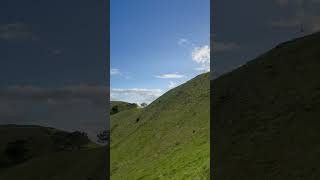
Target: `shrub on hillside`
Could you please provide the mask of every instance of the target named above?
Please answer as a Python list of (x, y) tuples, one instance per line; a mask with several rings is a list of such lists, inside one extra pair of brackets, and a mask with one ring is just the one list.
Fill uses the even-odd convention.
[(118, 106), (114, 106), (114, 108), (113, 106), (110, 112), (110, 116), (111, 115), (115, 114), (119, 112), (119, 110)]
[(30, 158), (31, 158), (31, 149), (29, 140), (24, 139), (20, 139), (12, 142), (9, 142), (6, 146), (4, 152), (5, 156), (7, 157), (9, 161), (15, 164), (18, 163), (22, 162)]

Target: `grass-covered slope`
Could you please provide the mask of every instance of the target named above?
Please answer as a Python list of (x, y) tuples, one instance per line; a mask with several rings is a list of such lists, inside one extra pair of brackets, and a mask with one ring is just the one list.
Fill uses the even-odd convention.
[(111, 101), (110, 106), (110, 114), (112, 115), (118, 113), (122, 111), (128, 110), (133, 108), (137, 108), (138, 106), (138, 105), (134, 103), (130, 103), (119, 101)]
[(20, 139), (30, 139), (31, 141), (30, 147), (31, 146), (32, 146), (31, 153), (33, 156), (37, 156), (45, 154), (53, 151), (53, 146), (54, 146), (51, 138), (50, 138), (52, 134), (59, 130), (51, 128), (37, 126), (17, 125), (0, 125), (0, 162), (4, 161), (3, 153), (2, 153), (5, 149), (8, 143), (13, 142)]
[[(106, 176), (106, 166), (107, 148), (95, 144), (90, 142), (84, 146), (87, 146), (81, 149), (69, 150), (59, 150), (55, 149), (56, 143), (52, 138), (55, 133), (69, 133), (51, 128), (37, 126), (15, 125), (0, 125), (0, 179), (9, 180), (55, 180), (73, 180), (71, 179), (87, 180), (91, 178), (93, 180), (104, 180)], [(19, 140), (27, 140), (26, 150), (29, 157), (22, 161), (14, 162), (6, 156), (5, 151), (9, 143), (18, 141)], [(13, 152), (18, 150), (17, 156), (21, 156), (21, 147), (15, 150), (12, 150)]]
[(44, 156), (38, 157), (26, 162), (10, 168), (5, 170), (0, 171), (0, 179), (9, 180), (75, 180), (105, 180), (107, 176), (106, 173), (106, 154), (107, 152), (105, 147), (98, 148), (94, 148), (85, 150), (74, 151), (68, 152), (60, 152), (54, 153)]
[(128, 179), (209, 179), (210, 143), (209, 135), (210, 133), (210, 103), (209, 72), (198, 76), (182, 85), (169, 91), (145, 108), (141, 109), (136, 108), (121, 112), (111, 116), (111, 180), (119, 179), (123, 180)]
[(241, 180), (274, 179), (272, 180), (320, 179), (320, 170), (319, 166), (320, 158), (320, 130), (320, 33), (311, 35), (282, 44), (243, 66), (213, 81), (212, 85), (214, 102), (212, 107), (213, 123), (214, 163), (214, 169), (215, 179), (227, 180), (234, 179)]

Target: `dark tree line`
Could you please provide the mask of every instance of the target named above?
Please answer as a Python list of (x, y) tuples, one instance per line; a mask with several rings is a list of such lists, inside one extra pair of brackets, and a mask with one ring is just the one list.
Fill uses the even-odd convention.
[(57, 151), (70, 150), (79, 150), (84, 148), (90, 141), (86, 133), (78, 131), (75, 131), (71, 133), (60, 131), (53, 133), (52, 138), (51, 136), (54, 145), (54, 149)]

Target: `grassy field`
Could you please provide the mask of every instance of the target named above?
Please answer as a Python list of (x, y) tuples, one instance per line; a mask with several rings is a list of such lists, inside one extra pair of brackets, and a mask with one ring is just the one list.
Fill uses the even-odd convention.
[(30, 143), (32, 158), (20, 163), (8, 166), (9, 167), (0, 167), (0, 179), (7, 180), (63, 180), (105, 180), (107, 164), (106, 154), (108, 153), (107, 148), (93, 143), (89, 143), (86, 148), (80, 150), (64, 151), (57, 152), (53, 150), (53, 143), (51, 138), (50, 138), (53, 133), (59, 131), (55, 129), (37, 126), (0, 125), (0, 149), (1, 151), (0, 160), (5, 160), (3, 152), (7, 143), (20, 139), (30, 139)]
[(247, 180), (268, 179), (276, 180), (315, 179), (320, 179), (320, 170), (319, 166), (320, 158), (320, 133), (319, 129), (320, 123), (320, 33), (310, 35), (284, 43), (280, 45), (243, 66), (213, 81), (213, 101), (212, 111), (214, 143), (214, 178), (220, 180), (243, 179)]
[(119, 179), (123, 180), (130, 179), (198, 179), (209, 179), (210, 173), (209, 167), (210, 157), (210, 107), (210, 86), (209, 73), (205, 73), (195, 78), (180, 86), (169, 91), (145, 108), (134, 108), (122, 111), (111, 116), (111, 145), (110, 149), (111, 157), (111, 180)]

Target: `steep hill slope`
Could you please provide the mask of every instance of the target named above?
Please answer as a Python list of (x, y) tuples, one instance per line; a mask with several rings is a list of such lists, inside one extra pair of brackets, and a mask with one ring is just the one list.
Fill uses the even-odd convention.
[(320, 124), (320, 32), (308, 36), (284, 43), (243, 66), (217, 79), (212, 82), (213, 96), (212, 114), (213, 124), (214, 164), (215, 179), (244, 179), (248, 180), (265, 179), (281, 180), (290, 179), (320, 179), (320, 169), (318, 165), (320, 161), (320, 133), (319, 129)]
[(210, 101), (209, 96), (210, 86), (209, 73), (199, 75), (199, 76), (176, 88), (169, 91), (145, 108), (141, 109), (136, 108), (121, 112), (111, 116), (111, 179), (196, 179), (206, 179), (209, 177), (210, 145), (209, 135), (211, 130), (209, 129), (210, 123), (209, 108)]

